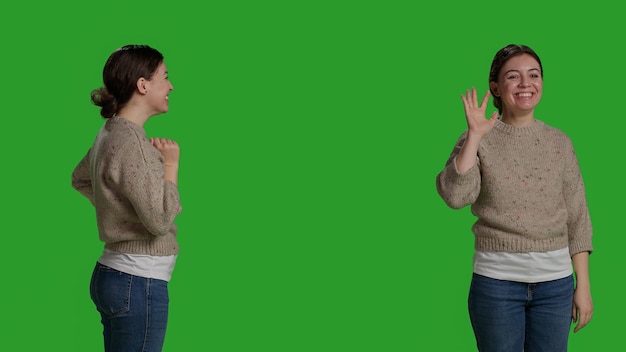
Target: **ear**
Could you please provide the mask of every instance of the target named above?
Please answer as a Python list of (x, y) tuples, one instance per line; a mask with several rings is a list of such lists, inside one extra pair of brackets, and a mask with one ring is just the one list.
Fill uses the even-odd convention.
[(489, 86), (491, 93), (492, 91), (493, 96), (498, 97), (500, 96), (500, 93), (498, 89), (498, 84), (495, 82), (491, 81), (490, 83), (489, 81)]
[(141, 94), (147, 94), (148, 92), (149, 81), (144, 78), (145, 77), (141, 77), (137, 80), (136, 85), (137, 91)]

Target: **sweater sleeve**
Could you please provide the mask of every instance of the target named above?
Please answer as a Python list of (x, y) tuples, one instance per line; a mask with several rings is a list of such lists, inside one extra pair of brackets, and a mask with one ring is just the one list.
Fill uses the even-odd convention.
[(460, 174), (456, 166), (456, 159), (466, 139), (467, 133), (463, 133), (457, 142), (443, 170), (438, 175), (436, 181), (437, 191), (446, 204), (450, 207), (455, 209), (459, 209), (474, 203), (479, 196), (481, 184), (481, 177), (479, 167), (480, 162), (477, 156), (476, 162), (472, 168), (466, 172)]
[(572, 256), (577, 253), (585, 251), (593, 252), (592, 241), (592, 226), (588, 209), (585, 189), (578, 162), (574, 149), (570, 141), (565, 151), (567, 160), (563, 188), (563, 192), (568, 214), (567, 226), (568, 232), (569, 249)]
[(153, 147), (144, 143), (139, 143), (127, 149), (129, 152), (124, 154), (119, 170), (119, 190), (131, 203), (139, 219), (149, 232), (156, 236), (164, 236), (169, 233), (176, 217), (182, 210), (177, 186), (170, 181), (164, 180), (164, 159), (156, 149), (152, 150), (148, 149)]
[(72, 174), (72, 187), (75, 189), (88, 199), (94, 206), (94, 194), (90, 172), (89, 165), (89, 161), (90, 149), (75, 168)]

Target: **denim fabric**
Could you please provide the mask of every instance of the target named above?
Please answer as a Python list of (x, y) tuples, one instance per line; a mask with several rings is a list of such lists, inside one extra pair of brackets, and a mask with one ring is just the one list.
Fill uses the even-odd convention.
[(92, 275), (90, 287), (91, 298), (100, 314), (103, 326), (104, 346), (105, 352), (161, 352), (164, 340), (168, 316), (169, 295), (166, 281), (141, 277), (121, 272), (101, 264), (97, 263)]
[(473, 273), (468, 302), (469, 313), (479, 352), (486, 352), (563, 352), (567, 351), (567, 347), (571, 321), (574, 284), (572, 275), (561, 279), (531, 284), (493, 279)]

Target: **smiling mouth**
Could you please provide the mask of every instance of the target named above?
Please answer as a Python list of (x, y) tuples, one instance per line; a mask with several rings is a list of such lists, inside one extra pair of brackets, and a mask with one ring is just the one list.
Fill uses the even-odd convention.
[(527, 98), (532, 97), (533, 93), (525, 92), (521, 93), (517, 93), (516, 96), (523, 98)]

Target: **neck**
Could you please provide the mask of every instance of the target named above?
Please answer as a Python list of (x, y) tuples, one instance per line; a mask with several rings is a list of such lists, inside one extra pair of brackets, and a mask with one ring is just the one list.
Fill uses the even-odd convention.
[(143, 128), (144, 125), (150, 116), (144, 112), (138, 107), (134, 105), (127, 105), (119, 110), (116, 115), (121, 118), (128, 120), (138, 125)]
[(535, 120), (533, 111), (526, 113), (519, 114), (511, 113), (504, 111), (500, 119), (504, 123), (515, 126), (527, 126), (533, 124)]

